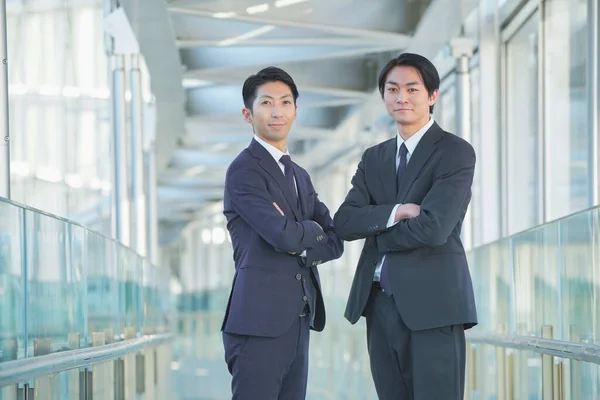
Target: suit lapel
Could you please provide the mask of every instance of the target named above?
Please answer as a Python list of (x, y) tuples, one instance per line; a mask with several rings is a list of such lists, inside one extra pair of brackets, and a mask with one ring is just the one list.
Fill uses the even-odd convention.
[(396, 152), (397, 141), (395, 136), (393, 140), (389, 140), (383, 150), (383, 156), (381, 162), (382, 167), (381, 172), (381, 178), (383, 186), (384, 195), (387, 202), (392, 203), (396, 198), (397, 189), (396, 176), (397, 172), (396, 167)]
[(297, 206), (296, 196), (295, 193), (291, 193), (290, 189), (287, 184), (285, 177), (279, 166), (268, 151), (259, 143), (252, 139), (249, 149), (254, 156), (259, 159), (258, 164), (262, 168), (270, 175), (271, 175), (283, 192), (287, 202), (295, 217), (299, 221), (301, 220), (301, 216)]
[(406, 167), (404, 174), (401, 181), (396, 201), (404, 204), (405, 198), (422, 168), (437, 149), (437, 144), (444, 134), (443, 130), (434, 122), (433, 124), (420, 140)]

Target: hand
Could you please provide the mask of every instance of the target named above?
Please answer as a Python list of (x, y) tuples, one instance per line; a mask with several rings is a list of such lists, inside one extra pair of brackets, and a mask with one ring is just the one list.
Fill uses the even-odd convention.
[[(272, 202), (273, 206), (277, 209), (282, 216), (285, 216), (284, 212), (281, 209), (277, 204), (276, 202)], [(295, 252), (289, 252), (290, 255), (297, 255), (297, 253)]]
[(420, 213), (420, 206), (412, 203), (407, 203), (399, 206), (396, 211), (395, 218), (396, 222), (403, 219), (416, 218)]

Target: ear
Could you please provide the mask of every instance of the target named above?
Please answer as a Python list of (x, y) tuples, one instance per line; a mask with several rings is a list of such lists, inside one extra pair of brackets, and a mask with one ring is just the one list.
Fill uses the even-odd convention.
[(431, 106), (435, 104), (437, 100), (439, 92), (439, 91), (440, 90), (436, 89), (429, 98), (429, 105)]
[(253, 120), (252, 110), (251, 112), (251, 110), (247, 108), (243, 108), (242, 110), (242, 114), (244, 118), (244, 119), (247, 123), (252, 124)]

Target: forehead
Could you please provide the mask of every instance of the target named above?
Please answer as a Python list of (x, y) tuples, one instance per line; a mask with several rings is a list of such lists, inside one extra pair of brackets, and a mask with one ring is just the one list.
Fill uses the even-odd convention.
[(408, 83), (412, 83), (417, 82), (422, 85), (424, 84), (421, 76), (416, 68), (408, 66), (396, 66), (389, 72), (386, 78), (386, 83), (395, 84), (402, 86)]
[(273, 82), (268, 82), (259, 86), (256, 93), (257, 97), (258, 98), (262, 96), (268, 96), (276, 98), (279, 98), (286, 95), (292, 96), (292, 92), (290, 87), (286, 84), (279, 81)]

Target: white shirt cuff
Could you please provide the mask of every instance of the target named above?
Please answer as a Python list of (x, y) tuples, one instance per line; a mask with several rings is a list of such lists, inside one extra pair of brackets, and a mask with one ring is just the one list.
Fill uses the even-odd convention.
[(397, 204), (393, 209), (389, 218), (387, 224), (386, 228), (388, 228), (395, 225), (397, 222), (393, 221), (395, 220), (395, 215), (397, 210), (400, 205), (401, 204)]

